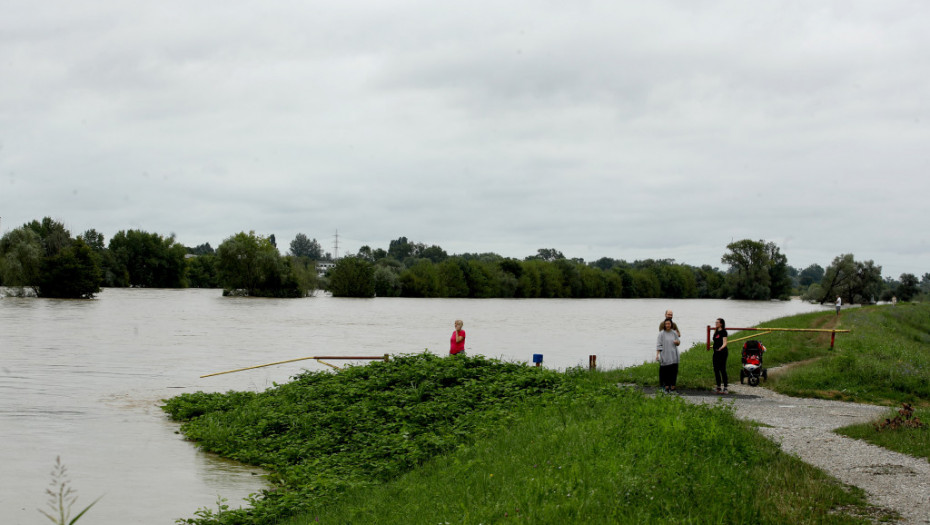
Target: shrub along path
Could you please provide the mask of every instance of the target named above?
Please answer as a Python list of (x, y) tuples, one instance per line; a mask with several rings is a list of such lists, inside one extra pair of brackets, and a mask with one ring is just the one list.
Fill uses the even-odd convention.
[(782, 449), (806, 462), (822, 469), (845, 483), (859, 487), (868, 493), (873, 504), (896, 511), (908, 524), (930, 524), (930, 464), (927, 460), (895, 452), (858, 440), (835, 434), (833, 430), (847, 425), (872, 421), (889, 412), (887, 407), (829, 400), (789, 397), (761, 387), (753, 387), (736, 384), (730, 387), (732, 394), (723, 397), (707, 391), (685, 391), (682, 397), (692, 403), (707, 403), (728, 402), (734, 404), (736, 417), (761, 423), (760, 433), (780, 444)]

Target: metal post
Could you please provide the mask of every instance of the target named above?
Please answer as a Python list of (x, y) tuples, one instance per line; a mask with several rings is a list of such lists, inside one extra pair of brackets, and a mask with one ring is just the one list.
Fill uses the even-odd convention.
[(830, 350), (834, 350), (835, 339), (836, 331), (834, 330), (831, 334), (831, 341)]
[(709, 350), (711, 349), (711, 326), (707, 324), (706, 331), (706, 335), (707, 337), (706, 342), (706, 349)]

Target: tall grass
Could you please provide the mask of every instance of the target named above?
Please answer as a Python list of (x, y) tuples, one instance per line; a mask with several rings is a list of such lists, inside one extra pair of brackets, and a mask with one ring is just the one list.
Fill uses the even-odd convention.
[(80, 511), (72, 518), (72, 510), (77, 501), (76, 491), (72, 487), (66, 466), (62, 463), (59, 455), (56, 459), (51, 475), (52, 479), (49, 488), (45, 490), (48, 497), (47, 505), (48, 511), (39, 508), (39, 512), (56, 525), (75, 525), (103, 496), (99, 497)]
[(351, 490), (330, 504), (322, 505), (288, 523), (292, 525), (361, 523), (368, 524), (466, 524), (518, 522), (538, 524), (590, 523), (865, 523), (869, 521), (839, 512), (840, 508), (865, 511), (863, 492), (843, 486), (812, 467), (780, 451), (778, 447), (735, 418), (725, 406), (696, 407), (674, 397), (647, 398), (637, 391), (608, 388), (581, 396), (567, 396), (545, 402), (528, 402), (515, 414), (513, 424), (491, 436), (429, 462), (392, 482), (377, 486)]

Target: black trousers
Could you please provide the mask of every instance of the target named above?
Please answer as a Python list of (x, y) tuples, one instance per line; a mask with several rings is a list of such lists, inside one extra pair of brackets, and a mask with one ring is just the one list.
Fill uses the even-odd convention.
[(728, 386), (728, 378), (726, 368), (726, 364), (728, 356), (728, 349), (725, 348), (721, 350), (713, 352), (713, 366), (717, 388), (721, 386), (721, 380), (724, 387)]
[(679, 365), (676, 362), (675, 364), (665, 365), (664, 366), (660, 365), (659, 370), (659, 379), (661, 387), (672, 387), (676, 386)]

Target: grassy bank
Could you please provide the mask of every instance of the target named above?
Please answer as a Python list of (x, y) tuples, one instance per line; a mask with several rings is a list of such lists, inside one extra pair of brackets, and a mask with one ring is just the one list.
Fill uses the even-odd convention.
[[(483, 440), (440, 457), (388, 484), (348, 492), (336, 502), (288, 522), (294, 525), (325, 523), (426, 524), (447, 523), (522, 523), (545, 524), (584, 523), (858, 523), (867, 521), (836, 512), (839, 508), (864, 511), (862, 492), (844, 487), (817, 470), (788, 455), (722, 408), (697, 408), (677, 398), (650, 399), (635, 391), (620, 392), (611, 386), (601, 396), (557, 399), (545, 404), (532, 404), (522, 407), (510, 427)], [(766, 487), (750, 496), (746, 495), (745, 487)]]
[(878, 306), (851, 309), (842, 314), (838, 328), (851, 328), (853, 333), (837, 336), (837, 351), (800, 367), (795, 367), (773, 377), (771, 387), (780, 392), (791, 395), (830, 398), (880, 404), (898, 405), (903, 402), (930, 407), (930, 304), (900, 304), (896, 307)]
[[(917, 415), (923, 422), (930, 422), (930, 304), (898, 304), (898, 306), (872, 306), (845, 310), (838, 318), (831, 312), (807, 314), (778, 319), (759, 325), (765, 327), (823, 328), (851, 329), (851, 333), (837, 334), (835, 351), (829, 351), (829, 334), (791, 333), (773, 333), (759, 337), (769, 350), (765, 355), (766, 367), (790, 365), (771, 375), (765, 386), (787, 395), (833, 399), (887, 405), (896, 409), (903, 401), (917, 407)], [(913, 428), (885, 429), (878, 433), (871, 423), (839, 429), (840, 433), (900, 452), (930, 458), (930, 428), (917, 429)], [(703, 345), (697, 345), (681, 356), (679, 385), (688, 388), (711, 389), (714, 385), (711, 357)], [(658, 364), (648, 363), (606, 374), (620, 382), (654, 385), (658, 382)], [(742, 343), (735, 343), (729, 357), (728, 372), (732, 382), (738, 381), (740, 364), (739, 353)], [(750, 334), (731, 333), (729, 338), (734, 339)], [(888, 417), (896, 415), (890, 409)]]
[[(637, 392), (616, 388), (612, 374), (580, 372), (561, 373), (477, 357), (451, 358), (418, 355), (346, 370), (337, 374), (307, 373), (264, 393), (188, 394), (167, 401), (165, 410), (183, 423), (182, 431), (206, 449), (240, 461), (260, 465), (273, 472), (277, 488), (255, 496), (249, 509), (204, 511), (187, 523), (279, 523), (296, 514), (291, 523), (497, 523), (514, 520), (530, 523), (593, 523), (616, 522), (661, 523), (866, 523), (848, 514), (867, 511), (862, 492), (840, 485), (813, 468), (785, 454), (723, 408), (692, 406), (676, 398), (648, 398)], [(754, 487), (752, 496), (745, 495), (744, 487)]]

